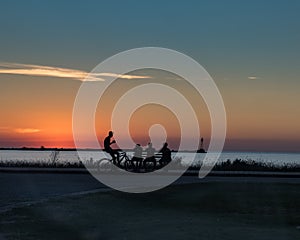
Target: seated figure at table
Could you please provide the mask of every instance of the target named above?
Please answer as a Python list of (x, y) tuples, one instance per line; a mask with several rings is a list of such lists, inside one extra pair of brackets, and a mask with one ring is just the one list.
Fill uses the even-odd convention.
[(159, 152), (162, 153), (162, 156), (160, 160), (159, 161), (160, 165), (165, 165), (171, 162), (172, 161), (171, 156), (171, 151), (168, 147), (168, 143), (167, 142), (165, 143), (164, 144), (162, 148)]
[(143, 160), (142, 154), (143, 152), (143, 148), (139, 145), (141, 144), (136, 144), (135, 148), (133, 150), (134, 154), (132, 158), (132, 161), (135, 162), (137, 167), (140, 167)]

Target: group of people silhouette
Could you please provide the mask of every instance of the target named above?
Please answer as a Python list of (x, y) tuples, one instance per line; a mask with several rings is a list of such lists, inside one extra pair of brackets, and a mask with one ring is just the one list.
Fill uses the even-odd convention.
[[(151, 142), (149, 142), (147, 147), (144, 151), (140, 144), (136, 144), (136, 145), (133, 150), (134, 154), (132, 158), (132, 161), (136, 162), (136, 165), (139, 166), (142, 164), (143, 160), (148, 161), (156, 161), (155, 159), (155, 155), (156, 151)], [(113, 149), (112, 150), (111, 145), (117, 142), (114, 140), (112, 140), (113, 136), (113, 132), (109, 131), (108, 135), (104, 140), (104, 150), (111, 155), (114, 164), (115, 163), (119, 163), (120, 155), (119, 151), (117, 149)], [(161, 157), (158, 162), (162, 165), (171, 162), (171, 151), (168, 147), (168, 143), (166, 141), (163, 146), (157, 153), (161, 153)], [(143, 152), (147, 153), (146, 154), (145, 159), (143, 157)]]

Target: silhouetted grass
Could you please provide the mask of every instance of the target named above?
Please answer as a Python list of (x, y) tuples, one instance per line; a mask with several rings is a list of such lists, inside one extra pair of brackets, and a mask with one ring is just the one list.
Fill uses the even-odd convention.
[(288, 164), (278, 165), (268, 162), (269, 163), (258, 162), (251, 160), (247, 161), (239, 159), (237, 159), (232, 162), (228, 160), (219, 164), (215, 166), (215, 170), (226, 170), (237, 171), (241, 170), (256, 171), (286, 171), (284, 172), (293, 171), (300, 171), (300, 165), (298, 164)]
[[(300, 164), (285, 164), (281, 165), (268, 162), (267, 163), (261, 162), (257, 162), (253, 160), (248, 160), (236, 159), (234, 160), (228, 160), (224, 162), (218, 163), (214, 166), (213, 170), (216, 171), (264, 171), (269, 172), (300, 172)], [(30, 161), (22, 160), (24, 161), (18, 160), (0, 161), (0, 167), (5, 167), (34, 168), (85, 168), (84, 164), (80, 161), (76, 162), (70, 162), (64, 161), (64, 162), (51, 159), (47, 161)], [(189, 170), (199, 170), (201, 163), (189, 167)], [(89, 164), (97, 164), (92, 159), (86, 162)], [(181, 159), (176, 159), (176, 163), (180, 165)]]
[(46, 161), (25, 161), (17, 160), (15, 161), (12, 160), (8, 161), (0, 161), (0, 167), (10, 167), (29, 168), (84, 168), (84, 164), (80, 161), (76, 162), (69, 163), (71, 162), (66, 162)]
[[(281, 165), (268, 162), (259, 162), (252, 160), (247, 160), (237, 159), (233, 160), (233, 161), (228, 159), (227, 161), (219, 163), (216, 164), (213, 169), (215, 171), (252, 171), (281, 172), (300, 172), (300, 164), (288, 164), (286, 163)], [(199, 169), (201, 165), (200, 164), (198, 165), (194, 165), (188, 169), (195, 170), (199, 170)]]

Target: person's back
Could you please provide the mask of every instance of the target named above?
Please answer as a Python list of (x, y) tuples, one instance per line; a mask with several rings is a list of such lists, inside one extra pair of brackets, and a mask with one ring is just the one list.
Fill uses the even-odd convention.
[(116, 141), (115, 140), (111, 141), (111, 139), (113, 136), (113, 132), (111, 131), (110, 130), (108, 135), (104, 140), (104, 150), (111, 155), (112, 158), (114, 163), (116, 163), (116, 159), (118, 163), (119, 161), (119, 152), (117, 150), (113, 150), (110, 145), (116, 143)]
[(142, 158), (142, 154), (143, 150), (141, 146), (139, 145), (141, 144), (136, 144), (135, 148), (133, 149), (134, 153), (134, 157), (138, 158)]
[(106, 137), (104, 141), (104, 150), (107, 152), (109, 152), (113, 149), (110, 147), (111, 143), (111, 136), (110, 135)]
[(163, 147), (160, 151), (161, 154), (162, 152), (162, 156), (160, 160), (159, 161), (161, 164), (166, 163), (167, 163), (171, 162), (172, 158), (171, 157), (171, 152), (169, 148), (168, 149), (168, 145), (166, 142)]
[(152, 147), (152, 143), (149, 143), (148, 146), (149, 147), (145, 150), (147, 155), (146, 158), (150, 158), (154, 156), (155, 152), (155, 148)]
[(134, 156), (132, 158), (132, 162), (136, 163), (135, 164), (135, 166), (137, 169), (141, 167), (143, 158), (142, 157), (143, 148), (139, 145), (141, 144), (136, 144), (135, 148), (133, 149), (134, 153)]
[(166, 149), (165, 147), (162, 151), (162, 157), (165, 159), (171, 159), (171, 153), (170, 149), (166, 147)]

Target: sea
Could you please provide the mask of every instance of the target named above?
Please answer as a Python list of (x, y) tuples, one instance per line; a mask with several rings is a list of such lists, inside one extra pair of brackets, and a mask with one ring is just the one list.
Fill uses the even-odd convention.
[[(68, 162), (72, 163), (81, 161), (83, 162), (87, 161), (91, 159), (95, 160), (99, 160), (101, 155), (99, 151), (81, 151), (80, 158), (78, 156), (77, 151), (61, 151), (57, 150), (54, 154), (54, 151), (46, 150), (41, 151), (35, 150), (0, 150), (0, 161), (4, 162), (11, 161), (39, 162), (47, 162), (52, 161), (55, 153), (55, 158), (57, 162), (61, 162), (63, 163)], [(286, 153), (254, 152), (222, 152), (219, 157), (218, 162), (223, 162), (229, 160), (233, 161), (237, 159), (245, 160), (249, 160), (257, 162), (269, 163), (280, 166), (289, 164), (296, 165), (300, 164), (300, 153)], [(179, 158), (183, 162), (189, 163), (191, 160), (195, 164), (199, 163), (203, 160), (206, 155), (205, 153), (177, 152), (179, 153), (172, 153), (174, 157)], [(128, 155), (131, 156), (133, 152), (127, 152)]]

